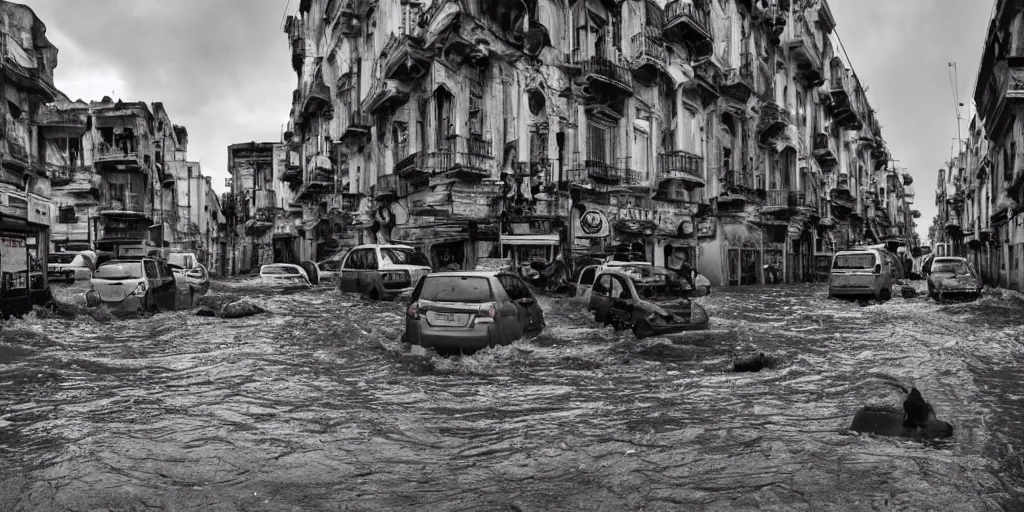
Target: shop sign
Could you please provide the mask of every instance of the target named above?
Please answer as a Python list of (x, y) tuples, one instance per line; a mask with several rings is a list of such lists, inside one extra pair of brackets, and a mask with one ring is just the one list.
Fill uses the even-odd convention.
[(604, 213), (597, 210), (585, 210), (575, 221), (575, 238), (603, 238), (608, 236), (610, 231), (608, 220)]
[(716, 218), (712, 217), (703, 217), (698, 220), (696, 228), (698, 238), (712, 238), (716, 236), (717, 225)]
[(648, 235), (653, 235), (660, 221), (661, 216), (656, 211), (638, 208), (620, 208), (616, 221), (616, 230), (625, 233), (632, 233)]

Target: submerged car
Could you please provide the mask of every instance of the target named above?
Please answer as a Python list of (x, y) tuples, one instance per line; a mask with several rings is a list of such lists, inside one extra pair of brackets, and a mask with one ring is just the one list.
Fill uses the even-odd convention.
[(413, 291), (422, 277), (431, 273), (431, 268), (425, 256), (410, 246), (391, 244), (368, 244), (355, 247), (346, 254), (342, 263), (338, 279), (340, 291), (362, 294), (373, 300), (389, 300), (402, 295), (407, 295)]
[(111, 260), (104, 263), (96, 269), (91, 280), (91, 289), (86, 293), (87, 302), (91, 305), (105, 304), (114, 309), (129, 311), (136, 311), (144, 313), (158, 309), (174, 310), (176, 305), (176, 283), (173, 269), (165, 262), (149, 258), (142, 258), (137, 260)]
[(591, 265), (582, 269), (578, 275), (573, 294), (585, 302), (589, 302), (591, 291), (598, 274), (607, 269), (617, 269), (629, 274), (634, 281), (642, 284), (662, 286), (666, 286), (669, 292), (673, 292), (677, 297), (707, 296), (711, 291), (711, 283), (703, 276), (698, 273), (694, 280), (695, 289), (691, 289), (688, 282), (675, 271), (667, 268), (657, 267), (648, 262), (630, 262), (610, 261), (599, 265)]
[(545, 326), (543, 312), (529, 288), (519, 276), (507, 271), (456, 271), (425, 275), (417, 284), (406, 312), (405, 342), (416, 345), (445, 349), (473, 350), (498, 345), (507, 345), (524, 336), (540, 333)]
[(590, 294), (588, 308), (594, 315), (594, 321), (620, 329), (631, 329), (638, 339), (654, 335), (672, 334), (686, 331), (707, 329), (710, 320), (703, 307), (686, 298), (682, 298), (663, 283), (646, 281), (620, 269), (608, 267), (598, 273)]
[(262, 284), (266, 286), (282, 288), (307, 288), (313, 286), (305, 270), (298, 265), (290, 264), (277, 263), (263, 265), (260, 269), (260, 279)]
[(83, 251), (81, 252), (54, 252), (49, 255), (47, 261), (47, 274), (50, 281), (55, 282), (61, 281), (66, 282), (87, 281), (91, 279), (93, 272), (96, 267), (96, 255), (91, 251)]
[(828, 298), (873, 298), (881, 302), (889, 301), (893, 297), (892, 290), (894, 281), (901, 269), (894, 267), (893, 263), (877, 249), (865, 249), (863, 250), (840, 251), (833, 257), (829, 279)]
[(980, 280), (965, 258), (953, 257), (935, 257), (931, 263), (930, 272), (927, 279), (929, 296), (939, 302), (948, 299), (960, 299), (975, 300), (980, 296), (982, 285)]

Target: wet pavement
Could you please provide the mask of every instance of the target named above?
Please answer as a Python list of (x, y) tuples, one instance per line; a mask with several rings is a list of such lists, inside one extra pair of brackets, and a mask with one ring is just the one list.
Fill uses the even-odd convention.
[[(499, 510), (1022, 510), (1024, 465), (1016, 449), (1024, 437), (1024, 379), (1016, 364), (1022, 352), (1024, 298), (991, 291), (976, 303), (940, 305), (921, 298), (868, 306), (828, 300), (821, 285), (720, 289), (700, 300), (712, 317), (711, 331), (637, 341), (632, 334), (597, 328), (580, 305), (565, 299), (542, 298), (549, 328), (538, 337), (465, 357), (444, 358), (400, 343), (404, 309), (397, 303), (369, 304), (328, 289), (278, 295), (236, 284), (214, 290), (250, 296), (271, 313), (238, 320), (197, 317), (180, 310), (143, 319), (31, 318), (9, 322), (0, 330), (0, 510)], [(936, 444), (848, 433), (846, 426), (863, 405), (899, 406), (904, 396), (893, 380), (920, 388), (940, 417), (957, 427), (954, 440)], [(761, 351), (779, 359), (776, 367), (756, 373), (731, 373), (731, 354)]]

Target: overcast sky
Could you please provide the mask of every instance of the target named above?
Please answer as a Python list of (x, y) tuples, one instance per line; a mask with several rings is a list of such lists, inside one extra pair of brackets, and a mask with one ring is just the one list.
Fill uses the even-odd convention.
[[(226, 145), (239, 142), (280, 140), (281, 124), (285, 124), (296, 79), (290, 67), (288, 44), (280, 26), (288, 0), (27, 0), (47, 26), (50, 38), (60, 51), (55, 84), (73, 99), (98, 100), (105, 94), (128, 101), (163, 101), (174, 123), (187, 126), (190, 136), (189, 159), (201, 161), (204, 174), (213, 176), (216, 189), (223, 190), (226, 173)], [(958, 130), (948, 63), (958, 63), (961, 102), (969, 107), (986, 27), (992, 6), (991, 0), (832, 0), (831, 5), (841, 39), (877, 113), (893, 156), (914, 175), (917, 198), (914, 207), (922, 211), (919, 227), (923, 242), (935, 210), (933, 202), (937, 170), (947, 161)], [(970, 115), (964, 107), (963, 132)], [(294, 10), (299, 0), (293, 0), (289, 10)]]

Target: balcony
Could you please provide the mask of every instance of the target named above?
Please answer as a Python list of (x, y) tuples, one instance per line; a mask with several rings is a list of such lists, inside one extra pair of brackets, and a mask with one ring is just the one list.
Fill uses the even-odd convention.
[(832, 146), (832, 141), (828, 134), (819, 132), (814, 135), (813, 154), (821, 167), (826, 170), (830, 170), (834, 168), (838, 165), (838, 161)]
[(659, 154), (659, 169), (658, 182), (670, 180), (682, 183), (683, 187), (688, 190), (705, 186), (705, 180), (703, 176), (703, 157), (684, 151), (677, 150)]
[(832, 117), (838, 126), (852, 130), (859, 130), (864, 126), (852, 93), (852, 81), (844, 67), (840, 69), (834, 68), (831, 77), (830, 94), (832, 101)]
[(330, 112), (332, 107), (332, 96), (329, 88), (323, 80), (322, 72), (317, 71), (312, 80), (305, 85), (300, 95), (297, 121), (301, 123), (303, 119), (312, 114), (318, 112)]
[(422, 48), (420, 40), (409, 35), (401, 35), (391, 34), (381, 53), (383, 75), (385, 79), (392, 79), (407, 82), (413, 82), (423, 77), (429, 70), (433, 56), (431, 52)]
[(980, 92), (978, 103), (978, 112), (984, 121), (986, 131), (990, 134), (1003, 133), (1005, 125), (1009, 122), (1012, 114), (1012, 105), (1024, 102), (1024, 56), (1007, 56), (1004, 67), (1003, 62), (998, 62), (983, 83), (978, 85)]
[(694, 201), (691, 196), (698, 195), (692, 192), (692, 189), (687, 188), (684, 182), (671, 180), (663, 180), (658, 185), (653, 197), (656, 200), (668, 202), (688, 203)]
[(399, 198), (407, 195), (405, 183), (398, 175), (392, 174), (379, 176), (374, 188), (374, 198), (380, 200), (390, 200)]
[(361, 148), (368, 144), (371, 138), (371, 134), (372, 122), (370, 116), (360, 112), (354, 112), (349, 115), (348, 122), (339, 139), (341, 143), (353, 148)]
[(468, 137), (453, 136), (446, 139), (439, 150), (425, 154), (421, 167), (422, 171), (431, 175), (450, 174), (461, 179), (473, 180), (491, 177), (495, 166), (495, 160), (492, 141), (474, 136)]
[(647, 26), (642, 31), (632, 36), (630, 40), (630, 66), (632, 70), (634, 79), (643, 84), (648, 85), (654, 82), (660, 74), (665, 71), (668, 60), (666, 44), (659, 29)]
[(98, 207), (98, 214), (102, 216), (115, 217), (136, 217), (145, 216), (145, 196), (142, 194), (122, 194), (120, 195), (110, 195), (102, 198)]
[(710, 55), (713, 50), (712, 42), (713, 38), (709, 12), (698, 8), (691, 0), (674, 0), (666, 5), (664, 12), (663, 34), (665, 38), (671, 41), (687, 44), (698, 49), (696, 53), (700, 56)]
[(303, 184), (296, 197), (299, 199), (307, 199), (322, 194), (328, 194), (334, 192), (336, 185), (334, 164), (326, 155), (316, 154), (309, 158), (308, 165), (308, 174), (303, 180)]
[(808, 207), (805, 193), (800, 191), (785, 189), (770, 189), (765, 191), (765, 199), (764, 204), (761, 209), (762, 212), (770, 214), (781, 215), (791, 214), (798, 209)]
[(409, 84), (395, 80), (379, 80), (374, 83), (362, 105), (362, 111), (368, 114), (373, 115), (379, 112), (384, 111), (393, 110), (404, 104), (409, 100), (411, 92), (411, 87)]
[(123, 140), (113, 145), (108, 142), (101, 142), (98, 144), (94, 155), (93, 162), (96, 167), (107, 166), (115, 167), (119, 170), (134, 170), (141, 171), (145, 169), (143, 154), (139, 152), (138, 143), (137, 138)]
[(59, 135), (77, 137), (82, 135), (87, 131), (88, 121), (88, 113), (84, 110), (60, 110), (50, 105), (41, 105), (39, 111), (34, 118), (35, 123), (41, 128), (45, 128), (53, 131), (46, 132), (48, 137), (61, 136)]
[(824, 82), (823, 71), (822, 50), (816, 39), (813, 28), (806, 18), (792, 25), (793, 31), (792, 38), (787, 42), (791, 56), (797, 64), (796, 76), (807, 85), (813, 87), (820, 85)]
[(627, 169), (623, 169), (606, 163), (594, 160), (585, 160), (582, 166), (572, 169), (567, 170), (566, 175), (566, 181), (571, 185), (586, 187), (603, 186), (617, 186), (629, 183), (630, 173)]
[(284, 182), (292, 184), (302, 184), (302, 173), (300, 168), (287, 168), (282, 171), (280, 179)]
[(833, 216), (843, 219), (851, 215), (856, 214), (856, 199), (851, 192), (849, 186), (848, 178), (842, 175), (838, 180), (835, 186), (830, 192), (830, 196)]
[(632, 96), (634, 89), (632, 76), (626, 68), (610, 60), (599, 57), (592, 57), (584, 59), (579, 49), (574, 49), (571, 58), (572, 71), (582, 76), (591, 89), (591, 94), (596, 94), (600, 96), (619, 97), (625, 97)]
[(744, 169), (742, 170), (729, 170), (724, 173), (724, 184), (727, 189), (750, 190), (755, 190), (764, 189), (760, 179), (754, 175), (751, 171)]
[(762, 104), (761, 111), (757, 127), (757, 132), (762, 143), (766, 143), (770, 139), (781, 135), (791, 123), (791, 115), (788, 110), (777, 103), (772, 99)]
[(755, 87), (754, 62), (752, 53), (746, 52), (741, 54), (740, 59), (740, 66), (729, 71), (725, 83), (722, 88), (722, 93), (729, 97), (737, 100), (741, 102), (746, 102), (756, 91)]
[(160, 174), (162, 175), (161, 180), (161, 185), (164, 187), (170, 188), (174, 186), (177, 180), (173, 173), (165, 171)]

